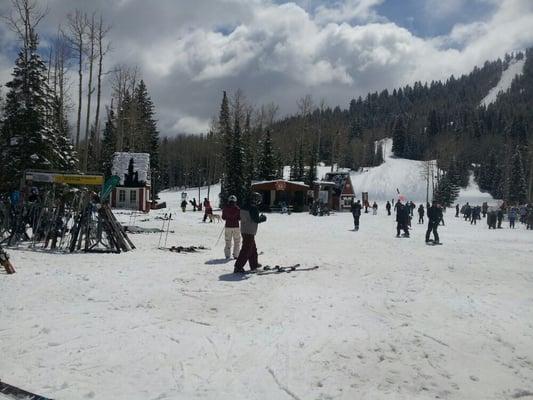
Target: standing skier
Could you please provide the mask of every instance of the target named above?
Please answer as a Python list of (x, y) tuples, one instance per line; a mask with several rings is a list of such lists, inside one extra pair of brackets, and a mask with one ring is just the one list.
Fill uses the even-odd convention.
[(500, 207), (497, 212), (497, 227), (498, 229), (502, 229), (502, 223), (504, 216), (504, 214), (502, 208)]
[(459, 215), (460, 209), (459, 204), (456, 204), (455, 210), (456, 208), (456, 213), (455, 217), (459, 217)]
[(251, 193), (247, 202), (240, 210), (241, 229), (241, 233), (243, 241), (242, 246), (234, 267), (234, 273), (245, 273), (244, 266), (248, 261), (252, 272), (259, 267), (257, 250), (255, 241), (255, 237), (258, 228), (258, 224), (266, 221), (267, 217), (263, 214), (259, 214), (258, 207), (261, 203), (262, 197), (260, 193), (255, 192)]
[(509, 220), (510, 228), (514, 229), (515, 227), (515, 222), (517, 214), (517, 210), (515, 207), (511, 207), (508, 212), (508, 218)]
[[(240, 249), (240, 243), (241, 241), (239, 225), (240, 217), (240, 208), (236, 205), (237, 199), (235, 195), (231, 195), (228, 199), (228, 203), (222, 210), (222, 214), (221, 218), (225, 221), (225, 246), (224, 251), (226, 259), (229, 259), (231, 254), (236, 258), (238, 257)], [(232, 239), (234, 244), (233, 249), (233, 253), (231, 253), (231, 247)]]
[(418, 222), (419, 224), (423, 224), (424, 223), (424, 219), (425, 211), (423, 204), (420, 204), (419, 208), (418, 209), (419, 220)]
[(355, 201), (357, 202), (352, 202), (350, 210), (352, 214), (354, 222), (354, 230), (357, 231), (359, 230), (359, 221), (361, 214), (361, 204), (359, 200)]
[(387, 200), (386, 209), (389, 217), (391, 214), (391, 203), (388, 201)]
[(184, 200), (181, 202), (181, 206), (182, 212), (185, 212), (186, 210), (187, 202), (188, 201)]
[[(203, 207), (204, 205), (204, 213), (203, 222), (206, 222), (206, 220), (209, 216), (213, 214), (213, 211), (210, 202), (207, 198), (204, 198)], [(212, 222), (212, 218), (211, 221), (209, 222)]]
[(397, 233), (397, 237), (400, 237), (401, 230), (405, 231), (404, 232), (404, 237), (409, 237), (409, 230), (408, 226), (410, 217), (409, 216), (409, 210), (407, 206), (402, 204), (400, 200), (398, 200), (395, 206), (396, 210)]
[(374, 202), (372, 207), (373, 211), (373, 215), (377, 215), (378, 206), (376, 202)]
[(442, 209), (440, 208), (435, 200), (433, 200), (432, 205), (427, 211), (428, 219), (428, 228), (426, 232), (426, 236), (425, 239), (426, 243), (430, 243), (430, 235), (433, 231), (434, 239), (434, 243), (437, 244), (439, 243), (439, 236), (437, 230), (440, 223), (443, 217)]

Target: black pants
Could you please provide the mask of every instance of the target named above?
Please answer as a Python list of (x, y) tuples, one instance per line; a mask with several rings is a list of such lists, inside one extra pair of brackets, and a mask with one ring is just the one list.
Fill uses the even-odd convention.
[(402, 231), (403, 229), (405, 237), (406, 236), (409, 236), (409, 232), (407, 224), (402, 222), (398, 222), (397, 225), (397, 236), (400, 236), (401, 229)]
[(249, 234), (242, 234), (242, 247), (239, 254), (234, 267), (234, 272), (242, 272), (245, 264), (249, 261), (250, 269), (257, 269), (258, 265), (258, 257), (256, 245), (255, 240), (255, 235)]
[(359, 225), (360, 215), (357, 215), (353, 214), (354, 224), (354, 228), (357, 229), (359, 228)]
[(515, 226), (515, 219), (509, 219), (510, 223), (510, 228), (513, 228), (514, 230)]
[(429, 221), (428, 224), (428, 228), (426, 232), (426, 237), (425, 239), (427, 243), (430, 239), (430, 235), (432, 231), (433, 233), (435, 242), (439, 242), (439, 238), (437, 230), (439, 225), (439, 221)]
[(387, 209), (388, 214), (390, 217), (391, 213), (390, 209)]
[(424, 217), (423, 215), (419, 215), (419, 219), (418, 223), (421, 224), (425, 223), (424, 222)]

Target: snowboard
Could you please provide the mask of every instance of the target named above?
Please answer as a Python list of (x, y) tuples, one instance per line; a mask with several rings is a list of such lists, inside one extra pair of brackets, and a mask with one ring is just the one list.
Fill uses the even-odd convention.
[(53, 400), (24, 390), (8, 384), (4, 382), (0, 381), (0, 393), (4, 394), (14, 399), (35, 400)]

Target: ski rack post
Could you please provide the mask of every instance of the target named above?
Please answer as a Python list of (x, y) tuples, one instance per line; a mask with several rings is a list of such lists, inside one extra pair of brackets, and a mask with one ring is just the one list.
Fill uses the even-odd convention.
[(167, 229), (165, 239), (165, 245), (164, 245), (166, 249), (167, 244), (168, 234), (169, 232), (170, 222), (172, 219), (172, 213), (170, 213), (169, 216), (167, 225)]
[(162, 236), (165, 230), (166, 217), (166, 213), (164, 219), (163, 217), (163, 222), (162, 226), (159, 240), (158, 245), (158, 249), (163, 249), (161, 248)]

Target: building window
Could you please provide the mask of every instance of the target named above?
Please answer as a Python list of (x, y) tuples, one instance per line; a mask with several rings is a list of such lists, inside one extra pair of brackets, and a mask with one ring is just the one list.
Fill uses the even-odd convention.
[(125, 203), (126, 193), (125, 195), (125, 190), (119, 190), (119, 202), (123, 203), (124, 201)]
[(137, 194), (136, 190), (132, 190), (131, 192), (130, 190), (130, 203), (132, 203), (136, 202), (136, 196), (137, 198), (136, 194)]

